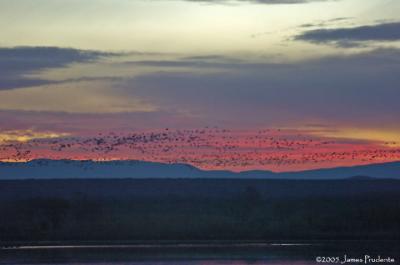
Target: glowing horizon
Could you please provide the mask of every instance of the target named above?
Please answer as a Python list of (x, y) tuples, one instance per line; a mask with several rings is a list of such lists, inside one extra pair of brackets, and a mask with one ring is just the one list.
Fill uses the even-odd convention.
[(322, 137), (306, 131), (278, 129), (267, 129), (255, 131), (237, 131), (215, 128), (203, 128), (187, 130), (173, 130), (169, 129), (138, 132), (103, 133), (93, 136), (78, 137), (72, 135), (55, 138), (53, 134), (29, 134), (37, 136), (29, 140), (16, 138), (5, 142), (1, 145), (2, 153), (1, 162), (24, 162), (36, 159), (57, 159), (106, 161), (119, 160), (136, 160), (167, 163), (180, 163), (189, 164), (205, 170), (231, 170), (236, 172), (250, 170), (268, 170), (277, 172), (296, 171), (343, 166), (363, 165), (367, 164), (400, 161), (400, 149), (395, 142), (386, 142)]

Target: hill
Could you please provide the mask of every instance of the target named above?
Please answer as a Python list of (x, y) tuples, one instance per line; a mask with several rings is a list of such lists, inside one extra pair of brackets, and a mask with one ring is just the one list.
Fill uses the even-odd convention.
[(96, 161), (56, 160), (39, 159), (21, 163), (9, 162), (0, 162), (0, 179), (54, 179), (76, 178), (81, 179), (104, 178), (234, 178), (257, 179), (343, 179), (358, 176), (366, 176), (374, 178), (400, 178), (400, 162), (396, 162), (349, 167), (343, 167), (295, 172), (291, 172), (277, 173), (269, 171), (252, 171), (236, 172), (216, 170), (208, 171), (199, 169), (193, 166), (185, 164), (166, 164), (154, 162), (136, 161), (104, 161), (100, 162)]

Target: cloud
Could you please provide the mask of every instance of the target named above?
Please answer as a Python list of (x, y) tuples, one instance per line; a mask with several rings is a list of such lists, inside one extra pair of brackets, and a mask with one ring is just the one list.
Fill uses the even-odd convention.
[(0, 145), (5, 142), (27, 142), (31, 140), (38, 139), (49, 139), (63, 137), (67, 136), (69, 135), (65, 133), (43, 132), (38, 132), (28, 129), (24, 130), (20, 130), (2, 131), (0, 133)]
[(185, 69), (198, 68), (208, 69), (212, 68), (217, 69), (232, 68), (243, 67), (244, 65), (249, 66), (253, 65), (258, 66), (261, 64), (248, 63), (238, 59), (231, 59), (220, 57), (222, 58), (214, 60), (204, 59), (200, 56), (199, 59), (185, 58), (179, 59), (179, 58), (171, 60), (172, 59), (162, 60), (146, 60), (130, 61), (122, 63), (127, 66), (142, 66), (146, 67), (169, 68), (181, 68)]
[(95, 61), (102, 57), (115, 55), (116, 54), (103, 52), (51, 47), (15, 47), (11, 48), (0, 48), (0, 90), (4, 90), (48, 84), (53, 82), (53, 81), (37, 78), (28, 77), (28, 74), (37, 73), (46, 69), (55, 68), (61, 68), (73, 63), (79, 63)]
[(361, 42), (375, 42), (400, 41), (400, 22), (394, 22), (392, 23), (386, 23), (373, 25), (354, 27), (348, 28), (318, 29), (310, 30), (306, 31), (295, 37), (296, 40), (300, 40), (319, 44), (322, 43), (333, 44), (341, 46), (349, 46), (356, 45)]
[(117, 132), (137, 130), (148, 130), (158, 128), (186, 128), (209, 125), (206, 121), (202, 121), (195, 117), (189, 117), (181, 113), (164, 111), (142, 112), (104, 113), (73, 113), (49, 111), (33, 111), (11, 110), (0, 110), (0, 132), (8, 131), (21, 130), (51, 131), (57, 133), (66, 133), (82, 135), (97, 133), (100, 131), (107, 131), (111, 130)]
[[(95, 79), (78, 79), (71, 83), (54, 84), (24, 89), (0, 91), (0, 110), (7, 111), (15, 110), (38, 113), (45, 112), (61, 112), (79, 115), (83, 113), (99, 117), (106, 115), (121, 117), (120, 122), (128, 127), (167, 126), (172, 121), (179, 120), (179, 127), (193, 127), (207, 125), (217, 125), (228, 127), (251, 127), (292, 126), (308, 124), (346, 124), (350, 126), (375, 126), (384, 127), (397, 126), (400, 112), (398, 83), (400, 83), (400, 49), (378, 49), (372, 51), (330, 56), (317, 59), (280, 63), (267, 59), (252, 60), (250, 56), (243, 58), (215, 55), (181, 55), (134, 57), (124, 57), (104, 64), (102, 70), (95, 69), (96, 75)], [(134, 121), (123, 113), (142, 113)], [(163, 121), (158, 118), (162, 112), (168, 113)], [(90, 126), (88, 122), (83, 122), (79, 125), (83, 128)], [(99, 79), (103, 75), (110, 75), (110, 78)], [(86, 72), (79, 68), (71, 72)], [(70, 122), (65, 122), (59, 126), (66, 126)], [(104, 125), (111, 124), (108, 120)]]
[(379, 49), (373, 51), (349, 55), (324, 57), (326, 58), (284, 64), (264, 63), (240, 63), (220, 69), (226, 71), (208, 72), (198, 72), (187, 70), (176, 71), (174, 63), (163, 63), (163, 70), (127, 80), (123, 87), (126, 97), (135, 96), (164, 109), (174, 110), (179, 109), (208, 119), (211, 124), (233, 124), (237, 126), (256, 125), (260, 126), (277, 125), (285, 125), (297, 123), (312, 122), (346, 123), (350, 125), (360, 125), (373, 124), (383, 126), (393, 123), (400, 114), (398, 85), (400, 81), (400, 49)]
[(354, 18), (351, 17), (336, 17), (338, 18), (334, 18), (326, 20), (320, 20), (315, 22), (309, 23), (305, 23), (300, 25), (299, 28), (308, 28), (323, 27), (328, 26), (333, 24), (342, 23), (346, 23), (350, 20)]

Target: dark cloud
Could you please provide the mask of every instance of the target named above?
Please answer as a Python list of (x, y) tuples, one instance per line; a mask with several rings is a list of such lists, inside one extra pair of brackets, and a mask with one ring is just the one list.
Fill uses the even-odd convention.
[(218, 55), (204, 55), (202, 56), (187, 56), (179, 58), (179, 57), (173, 59), (161, 60), (143, 60), (127, 61), (120, 64), (127, 66), (144, 66), (148, 67), (171, 68), (235, 68), (244, 64), (249, 65), (242, 60), (237, 58)]
[(398, 86), (400, 82), (400, 50), (394, 49), (381, 49), (366, 53), (362, 53), (345, 56), (335, 56), (314, 60), (305, 61), (289, 64), (250, 64), (240, 63), (234, 66), (229, 66), (226, 70), (216, 73), (199, 73), (187, 71), (179, 73), (169, 72), (167, 68), (160, 72), (141, 76), (127, 81), (121, 93), (140, 98), (158, 106), (162, 109), (177, 110), (186, 110), (196, 115), (203, 116), (217, 124), (223, 124), (228, 121), (243, 125), (254, 124), (263, 125), (285, 123), (302, 122), (311, 120), (348, 123), (349, 125), (364, 124), (379, 124), (384, 126), (398, 120), (400, 113), (400, 107), (398, 100), (400, 93)]
[(370, 42), (393, 41), (400, 41), (400, 22), (395, 22), (393, 23), (385, 23), (381, 24), (347, 28), (319, 29), (310, 30), (306, 31), (299, 35), (295, 37), (296, 40), (300, 40), (315, 43), (324, 43), (333, 44), (345, 47), (351, 47), (361, 42)]
[[(201, 59), (197, 60), (191, 59), (185, 59), (178, 60), (151, 60), (131, 61), (122, 63), (123, 65), (128, 66), (144, 66), (148, 67), (169, 68), (215, 68), (220, 69), (225, 68), (230, 68), (235, 69), (245, 67), (259, 67), (264, 66), (269, 64), (250, 63), (246, 63), (238, 59), (227, 60), (229, 59), (214, 60), (210, 61), (211, 60), (205, 60)], [(278, 64), (274, 64), (275, 67), (278, 67)]]
[(115, 54), (102, 52), (71, 49), (52, 47), (16, 47), (12, 48), (0, 48), (0, 90), (10, 89), (33, 86), (51, 83), (53, 81), (26, 77), (27, 74), (36, 73), (43, 70), (51, 68), (58, 68), (67, 66), (68, 64), (95, 61), (101, 57), (115, 55)]
[(212, 60), (210, 61), (217, 60), (227, 60), (228, 58), (224, 56), (218, 55), (203, 55), (199, 56), (188, 56), (183, 58), (183, 59), (188, 60)]
[[(71, 130), (91, 124), (94, 129), (109, 125), (111, 120), (121, 117), (115, 126), (119, 128), (126, 126), (130, 128), (135, 125), (148, 127), (172, 124), (177, 127), (182, 126), (210, 125), (233, 126), (283, 126), (313, 123), (322, 124), (335, 122), (352, 126), (372, 125), (381, 127), (390, 126), (399, 126), (400, 104), (398, 105), (400, 76), (400, 49), (378, 49), (373, 51), (346, 55), (339, 55), (311, 60), (306, 60), (290, 63), (256, 63), (217, 55), (180, 57), (169, 60), (143, 60), (122, 63), (128, 66), (147, 66), (154, 67), (153, 72), (130, 78), (118, 78), (118, 82), (114, 82), (110, 93), (122, 99), (139, 99), (147, 104), (156, 106), (157, 110), (153, 112), (117, 114), (107, 114), (102, 113), (85, 116), (87, 120), (77, 119), (81, 115), (54, 114), (53, 119), (45, 118), (46, 122), (55, 120), (62, 116), (61, 127), (73, 123)], [(27, 117), (21, 124), (34, 117), (45, 117), (40, 114), (23, 114)], [(110, 117), (103, 120), (96, 117)], [(96, 60), (96, 56), (86, 60)], [(4, 116), (4, 121), (10, 116)], [(209, 68), (213, 70), (202, 71)]]
[(135, 66), (139, 66), (160, 67), (177, 67), (188, 68), (186, 67), (197, 68), (219, 67), (223, 67), (228, 65), (223, 63), (217, 62), (210, 62), (198, 60), (189, 61), (183, 60), (159, 60), (161, 61), (153, 60), (144, 60), (142, 61), (132, 61), (123, 63), (124, 65)]
[(330, 19), (326, 20), (320, 20), (312, 23), (308, 23), (302, 24), (298, 27), (302, 28), (307, 28), (322, 27), (330, 25), (334, 23), (342, 22), (346, 22), (349, 20), (354, 19), (351, 17), (339, 17)]

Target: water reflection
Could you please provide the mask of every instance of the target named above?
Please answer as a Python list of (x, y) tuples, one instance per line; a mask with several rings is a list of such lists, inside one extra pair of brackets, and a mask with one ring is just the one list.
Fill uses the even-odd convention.
[(124, 245), (58, 246), (25, 247), (6, 249), (0, 249), (0, 265), (120, 265), (267, 265), (314, 265), (318, 264), (315, 260), (317, 256), (342, 257), (346, 254), (355, 256), (372, 255), (391, 256), (397, 258), (395, 262), (399, 261), (400, 246), (399, 242), (388, 241), (383, 242), (371, 241), (357, 242), (351, 241), (349, 242), (326, 242), (298, 243), (274, 243), (234, 244), (228, 245), (211, 243), (197, 244), (144, 244)]
[[(308, 265), (315, 264), (315, 262), (299, 261), (238, 261), (225, 261), (213, 260), (197, 261), (193, 261), (187, 260), (189, 261), (150, 261), (128, 262), (101, 262), (77, 263), (25, 263), (22, 265)], [(15, 263), (9, 265), (21, 265), (16, 263)]]

